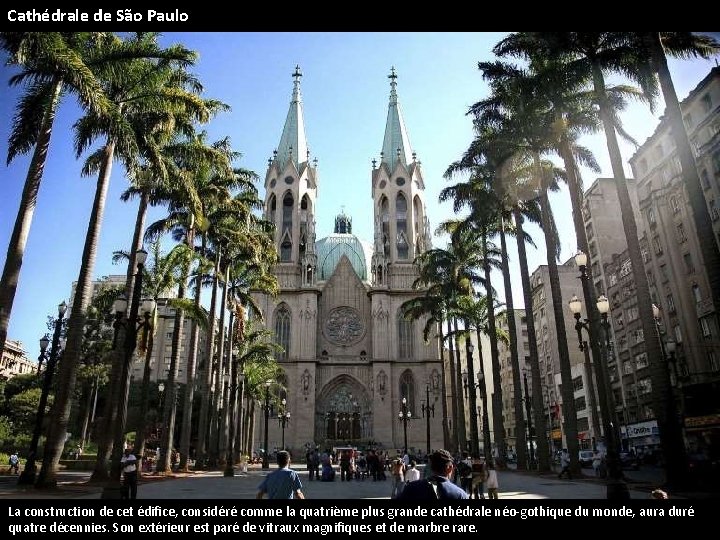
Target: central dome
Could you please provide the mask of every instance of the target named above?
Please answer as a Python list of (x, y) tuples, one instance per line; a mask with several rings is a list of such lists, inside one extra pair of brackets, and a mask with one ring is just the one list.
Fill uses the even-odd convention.
[(343, 213), (336, 217), (334, 233), (317, 241), (315, 246), (318, 262), (319, 280), (325, 281), (330, 278), (343, 255), (347, 256), (355, 272), (362, 281), (368, 281), (367, 264), (372, 255), (372, 246), (368, 243), (361, 240), (351, 232), (352, 228), (352, 220)]

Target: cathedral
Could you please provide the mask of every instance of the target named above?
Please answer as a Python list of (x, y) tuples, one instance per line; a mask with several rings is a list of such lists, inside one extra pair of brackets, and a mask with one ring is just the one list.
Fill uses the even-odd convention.
[[(271, 417), (267, 437), (269, 451), (284, 446), (299, 458), (308, 447), (332, 448), (337, 446), (376, 447), (393, 452), (407, 447), (412, 452), (443, 447), (441, 361), (437, 338), (425, 344), (422, 334), (425, 321), (408, 321), (401, 315), (400, 304), (422, 293), (411, 287), (418, 274), (412, 260), (431, 246), (422, 169), (410, 145), (397, 94), (397, 76), (392, 69), (387, 120), (379, 160), (374, 160), (370, 179), (375, 237), (370, 243), (352, 234), (352, 219), (343, 212), (336, 217), (332, 234), (316, 239), (315, 218), (319, 180), (315, 161), (311, 162), (305, 130), (299, 68), (295, 68), (291, 102), (278, 147), (269, 163), (265, 179), (264, 217), (274, 223), (279, 262), (274, 268), (281, 292), (274, 298), (258, 294), (255, 298), (263, 313), (265, 323), (284, 351), (276, 357), (283, 371), (277, 386), (292, 420), (284, 428)], [(262, 409), (256, 422), (256, 448), (262, 448), (265, 435)]]

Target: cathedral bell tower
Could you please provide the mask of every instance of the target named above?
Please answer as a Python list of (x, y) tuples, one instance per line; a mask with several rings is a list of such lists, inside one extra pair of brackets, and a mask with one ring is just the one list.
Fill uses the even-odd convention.
[(316, 206), (317, 188), (317, 158), (311, 163), (305, 130), (302, 97), (300, 89), (300, 81), (302, 74), (297, 65), (293, 75), (293, 90), (290, 104), (279, 145), (269, 160), (265, 181), (265, 218), (275, 224), (275, 241), (280, 258), (278, 272), (285, 275), (284, 285), (292, 286), (313, 286), (316, 281), (315, 229), (314, 210)]
[(372, 182), (372, 195), (374, 211), (374, 254), (372, 260), (372, 271), (373, 287), (409, 288), (405, 278), (393, 279), (393, 273), (407, 275), (415, 257), (429, 248), (431, 243), (425, 203), (425, 187), (420, 164), (411, 148), (397, 95), (397, 75), (393, 67), (389, 76), (391, 88), (389, 106), (383, 143), (379, 162), (373, 159)]

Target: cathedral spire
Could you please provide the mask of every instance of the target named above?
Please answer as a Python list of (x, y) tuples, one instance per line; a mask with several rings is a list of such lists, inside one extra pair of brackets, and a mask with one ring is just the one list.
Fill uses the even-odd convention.
[(396, 91), (397, 83), (397, 74), (393, 66), (389, 76), (391, 89), (388, 113), (381, 156), (381, 162), (387, 164), (391, 172), (396, 165), (398, 161), (407, 166), (411, 163), (413, 154), (401, 110)]
[(292, 159), (298, 169), (300, 168), (300, 164), (309, 160), (309, 151), (305, 131), (302, 97), (300, 89), (300, 80), (302, 73), (298, 64), (292, 76), (294, 80), (292, 98), (280, 141), (277, 150), (277, 157), (281, 167), (285, 164), (288, 159)]

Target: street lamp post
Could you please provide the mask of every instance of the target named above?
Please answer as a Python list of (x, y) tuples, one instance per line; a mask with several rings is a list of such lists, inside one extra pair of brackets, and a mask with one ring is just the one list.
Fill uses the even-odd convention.
[(528, 389), (527, 374), (526, 369), (523, 369), (523, 378), (525, 398), (525, 404), (527, 420), (530, 465), (530, 469), (534, 469), (535, 460), (532, 434), (533, 430), (532, 425), (532, 415), (530, 397)]
[[(118, 352), (123, 355), (123, 363), (120, 389), (118, 393), (118, 413), (115, 429), (111, 459), (110, 478), (100, 498), (117, 499), (121, 498), (122, 492), (122, 468), (121, 461), (124, 451), (125, 433), (131, 371), (130, 366), (137, 343), (138, 331), (149, 326), (151, 313), (154, 308), (154, 301), (148, 300), (142, 303), (143, 309), (143, 318), (139, 316), (141, 301), (144, 265), (147, 255), (147, 251), (141, 249), (136, 252), (137, 271), (135, 277), (131, 306), (127, 319), (123, 322), (123, 316), (127, 308), (127, 300), (123, 295), (114, 302), (113, 306), (116, 316), (113, 344), (115, 349), (118, 345), (118, 332), (120, 327), (124, 327), (125, 333), (124, 340)], [(138, 462), (142, 462), (142, 456), (137, 456)]]
[(467, 370), (462, 372), (462, 377), (466, 396), (469, 397), (470, 425), (471, 452), (473, 456), (479, 456), (479, 441), (477, 421), (477, 399), (475, 390), (476, 386), (473, 382), (472, 387), (472, 391), (468, 392), (469, 387), (468, 380), (468, 373), (473, 374), (473, 357), (474, 347), (471, 341), (467, 338), (466, 342)]
[(430, 385), (428, 381), (426, 384), (426, 401), (422, 405), (422, 413), (426, 420), (426, 453), (428, 457), (431, 453), (430, 436), (430, 420), (431, 414), (434, 418), (435, 407), (434, 402), (431, 406), (430, 401)]
[(272, 383), (272, 380), (268, 380), (264, 383), (265, 387), (265, 393), (264, 416), (264, 445), (263, 454), (262, 469), (269, 469), (268, 442), (269, 414), (269, 390)]
[(482, 407), (483, 448), (485, 459), (489, 462), (492, 456), (491, 445), (491, 440), (489, 418), (487, 403), (487, 396), (484, 372), (482, 364), (477, 374), (477, 385), (480, 390)]
[(287, 426), (290, 422), (291, 413), (286, 409), (287, 401), (284, 397), (281, 401), (281, 408), (278, 412), (278, 421), (281, 428), (282, 433), (281, 438), (282, 449), (285, 450), (285, 430)]
[(408, 410), (407, 403), (407, 398), (403, 396), (402, 401), (401, 411), (397, 414), (399, 419), (403, 424), (404, 432), (404, 454), (407, 454), (408, 450), (407, 429), (407, 425), (411, 418), (411, 411)]
[[(597, 381), (600, 407), (606, 445), (606, 456), (609, 478), (607, 485), (606, 497), (610, 499), (625, 500), (630, 498), (627, 486), (623, 478), (623, 474), (619, 458), (619, 436), (606, 389), (606, 369), (598, 369), (602, 367), (596, 363)], [(569, 308), (575, 319), (579, 345), (583, 349), (582, 331), (583, 327), (588, 333), (591, 343), (598, 340), (599, 335), (594, 335), (592, 330), (593, 326), (587, 321), (581, 321), (582, 302), (574, 295), (569, 303)], [(600, 296), (597, 301), (596, 306), (601, 318), (600, 322), (605, 334), (604, 338), (605, 350), (609, 341), (609, 323), (607, 319), (607, 314), (609, 310), (609, 302), (605, 296)]]
[[(60, 336), (64, 317), (67, 307), (64, 301), (58, 307), (58, 316), (56, 320), (49, 357), (47, 361), (42, 390), (38, 406), (33, 434), (25, 467), (18, 480), (18, 484), (23, 484), (31, 485), (35, 482), (37, 470), (35, 462), (37, 455), (39, 440), (42, 432), (44, 416), (53, 376), (59, 353)], [(40, 346), (41, 350), (38, 362), (38, 375), (40, 371), (40, 367), (50, 340), (46, 334), (40, 341)]]

